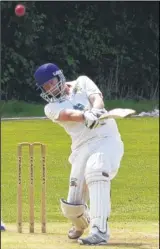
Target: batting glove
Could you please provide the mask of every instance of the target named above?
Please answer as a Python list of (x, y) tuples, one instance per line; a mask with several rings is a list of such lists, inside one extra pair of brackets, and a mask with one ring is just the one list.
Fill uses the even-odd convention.
[(93, 128), (97, 127), (97, 126), (99, 122), (98, 117), (91, 111), (88, 110), (83, 113), (85, 121), (85, 126), (89, 128), (89, 129), (93, 129)]
[(98, 118), (105, 113), (106, 113), (106, 111), (103, 107), (103, 109), (92, 108), (91, 111), (96, 117), (97, 115), (97, 119)]

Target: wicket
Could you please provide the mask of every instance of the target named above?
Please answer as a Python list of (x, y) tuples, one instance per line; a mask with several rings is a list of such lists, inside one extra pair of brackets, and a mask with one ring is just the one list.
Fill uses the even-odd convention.
[(18, 207), (18, 214), (17, 218), (18, 232), (22, 234), (22, 153), (23, 147), (28, 147), (29, 149), (29, 162), (30, 160), (29, 166), (30, 170), (29, 183), (30, 183), (29, 190), (29, 203), (30, 207), (29, 212), (29, 231), (30, 233), (34, 233), (34, 161), (33, 163), (34, 155), (34, 147), (37, 146), (40, 148), (41, 157), (42, 171), (42, 180), (41, 201), (41, 231), (42, 233), (46, 233), (46, 169), (45, 164), (46, 158), (45, 160), (46, 154), (46, 146), (43, 144), (39, 142), (32, 143), (32, 144), (27, 142), (23, 142), (19, 144), (18, 145), (18, 193), (17, 197)]

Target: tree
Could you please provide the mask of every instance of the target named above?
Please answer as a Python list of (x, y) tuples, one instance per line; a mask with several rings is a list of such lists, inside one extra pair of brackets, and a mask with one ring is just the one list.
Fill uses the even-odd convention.
[(33, 76), (34, 71), (40, 64), (48, 62), (54, 62), (60, 66), (69, 80), (71, 80), (81, 74), (87, 75), (93, 79), (103, 92), (106, 98), (157, 98), (159, 92), (158, 81), (159, 49), (158, 2), (57, 2), (44, 2), (23, 2), (27, 7), (27, 12), (25, 16), (20, 18), (15, 16), (14, 9), (16, 2), (1, 2), (2, 18), (2, 90), (6, 100), (13, 98), (32, 101), (40, 101), (38, 94), (35, 90), (35, 84)]

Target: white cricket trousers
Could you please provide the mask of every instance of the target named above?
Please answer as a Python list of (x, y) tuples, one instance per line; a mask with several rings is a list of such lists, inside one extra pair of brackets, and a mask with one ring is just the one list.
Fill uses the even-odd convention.
[(67, 202), (74, 204), (87, 204), (89, 199), (88, 182), (93, 181), (103, 181), (108, 177), (109, 185), (111, 180), (115, 177), (119, 169), (121, 160), (123, 156), (124, 152), (124, 146), (121, 139), (118, 135), (117, 137), (106, 137), (97, 139), (97, 138), (89, 142), (77, 149), (73, 151), (69, 158), (69, 162), (70, 162), (72, 166), (70, 175), (70, 179), (68, 195)]

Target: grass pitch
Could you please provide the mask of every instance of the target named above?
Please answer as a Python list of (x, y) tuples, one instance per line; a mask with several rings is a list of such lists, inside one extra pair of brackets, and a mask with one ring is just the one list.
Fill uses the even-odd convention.
[[(79, 248), (77, 243), (69, 241), (66, 236), (69, 225), (67, 221), (61, 214), (59, 206), (59, 199), (62, 197), (66, 198), (68, 189), (68, 181), (70, 170), (70, 166), (68, 162), (68, 157), (70, 153), (70, 139), (63, 129), (49, 121), (42, 120), (40, 121), (12, 121), (2, 122), (2, 146), (1, 167), (2, 217), (7, 227), (7, 231), (2, 234), (2, 248), (5, 249), (28, 249), (40, 248), (49, 249), (62, 248), (66, 249)], [(114, 249), (130, 249), (134, 248), (145, 249), (158, 248), (158, 174), (159, 162), (158, 119), (148, 118), (141, 119), (132, 119), (118, 120), (118, 124), (125, 146), (125, 153), (119, 173), (112, 183), (112, 211), (110, 219), (111, 233), (111, 239), (107, 247)], [(47, 234), (40, 234), (40, 229), (34, 234), (28, 234), (28, 215), (29, 211), (28, 200), (28, 182), (29, 174), (28, 169), (29, 165), (27, 148), (24, 149), (23, 170), (23, 207), (24, 233), (18, 235), (16, 226), (17, 210), (17, 144), (23, 141), (32, 142), (39, 141), (47, 145), (47, 212)], [(38, 148), (36, 148), (35, 157), (35, 221), (38, 225), (40, 221), (41, 185), (40, 176), (41, 172), (41, 168)]]
[[(86, 246), (78, 245), (76, 241), (71, 241), (67, 238), (66, 233), (70, 227), (68, 223), (49, 223), (47, 227), (49, 231), (47, 234), (40, 234), (40, 223), (36, 228), (37, 233), (33, 234), (28, 234), (28, 224), (24, 225), (24, 234), (18, 234), (13, 224), (8, 224), (8, 231), (2, 234), (2, 249), (80, 249), (86, 248)], [(144, 222), (125, 222), (127, 223), (121, 222), (112, 222), (110, 225), (112, 231), (112, 235), (108, 245), (104, 246), (100, 246), (101, 249), (109, 248), (110, 249), (158, 249), (158, 234), (157, 232), (158, 228), (158, 224), (150, 222), (146, 222), (144, 226)], [(87, 248), (94, 249), (99, 247), (93, 246), (87, 246)], [(87, 230), (85, 234), (87, 234)]]

